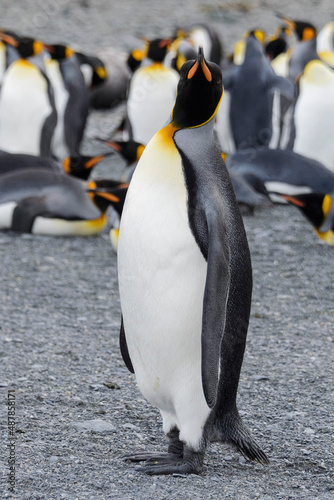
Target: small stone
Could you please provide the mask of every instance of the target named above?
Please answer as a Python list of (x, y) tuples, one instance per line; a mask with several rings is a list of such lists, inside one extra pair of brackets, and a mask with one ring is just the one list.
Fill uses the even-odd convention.
[(95, 433), (109, 433), (114, 432), (116, 431), (116, 427), (112, 424), (109, 422), (99, 419), (93, 419), (95, 420), (90, 420), (79, 422), (73, 422), (72, 425), (80, 429), (86, 430)]
[(133, 424), (129, 423), (126, 423), (121, 426), (125, 429), (135, 430), (139, 430), (137, 426)]
[(305, 428), (304, 431), (304, 433), (308, 435), (312, 435), (316, 433), (315, 432), (312, 428)]

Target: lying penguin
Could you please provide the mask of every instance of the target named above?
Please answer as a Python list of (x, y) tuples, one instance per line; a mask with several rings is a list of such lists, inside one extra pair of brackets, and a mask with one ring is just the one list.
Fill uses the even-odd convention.
[(106, 209), (112, 203), (119, 203), (119, 198), (112, 194), (112, 190), (118, 183), (111, 187), (110, 192), (106, 192), (107, 181), (96, 181), (87, 185), (78, 179), (46, 169), (24, 169), (1, 175), (0, 190), (0, 230), (8, 229), (19, 232), (60, 236), (74, 235), (87, 236), (97, 234), (105, 228), (107, 221)]

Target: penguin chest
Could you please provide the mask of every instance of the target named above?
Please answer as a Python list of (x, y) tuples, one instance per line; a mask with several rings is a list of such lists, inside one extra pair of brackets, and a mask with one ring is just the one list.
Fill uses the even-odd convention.
[(121, 219), (118, 256), (120, 296), (127, 344), (139, 387), (146, 398), (162, 410), (172, 412), (185, 394), (194, 391), (194, 397), (202, 393), (201, 370), (201, 338), (203, 301), (207, 264), (190, 230), (187, 208), (188, 195), (185, 184), (179, 153), (173, 145), (166, 146), (159, 133), (152, 140), (145, 150), (132, 179)]
[(146, 145), (156, 132), (163, 127), (168, 119), (175, 100), (177, 86), (179, 77), (175, 70), (158, 65), (153, 65), (136, 71), (133, 77), (130, 88), (129, 97), (127, 103), (127, 112), (131, 127), (134, 140)]
[(11, 64), (4, 75), (0, 101), (0, 148), (13, 153), (19, 152), (29, 154), (40, 155), (40, 146), (42, 130), (45, 121), (52, 111), (48, 94), (47, 81), (37, 67), (24, 60), (20, 60)]

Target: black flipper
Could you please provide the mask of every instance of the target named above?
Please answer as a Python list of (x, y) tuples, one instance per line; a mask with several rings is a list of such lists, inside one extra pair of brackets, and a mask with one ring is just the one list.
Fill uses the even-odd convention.
[(43, 197), (32, 196), (24, 199), (18, 203), (14, 210), (12, 220), (11, 230), (24, 233), (31, 233), (32, 231), (34, 221), (37, 216), (42, 215), (45, 211), (45, 198)]
[(121, 317), (120, 338), (120, 348), (123, 360), (128, 369), (131, 373), (134, 373), (134, 369), (130, 358), (126, 341), (124, 326), (123, 317)]
[(211, 408), (216, 404), (219, 380), (220, 358), (221, 345), (225, 322), (227, 300), (229, 288), (230, 274), (229, 268), (230, 254), (228, 241), (226, 232), (211, 214), (211, 218), (207, 220), (209, 241), (208, 245), (207, 268), (207, 273), (203, 307), (202, 334), (201, 340), (202, 344), (202, 381), (204, 393), (208, 406)]

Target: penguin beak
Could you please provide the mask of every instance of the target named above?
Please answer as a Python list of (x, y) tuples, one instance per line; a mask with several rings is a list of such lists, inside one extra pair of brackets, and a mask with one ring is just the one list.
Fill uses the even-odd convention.
[(280, 194), (281, 197), (285, 199), (290, 203), (296, 206), (301, 207), (305, 207), (305, 203), (291, 196), (287, 195)]
[(204, 75), (207, 80), (207, 81), (211, 82), (212, 80), (212, 75), (206, 63), (204, 56), (202, 47), (199, 47), (198, 54), (197, 58), (194, 64), (190, 69), (188, 73), (187, 78), (190, 79), (194, 76), (199, 66), (200, 66)]
[(97, 190), (92, 190), (88, 189), (89, 194), (90, 193), (92, 193), (96, 196), (99, 196), (109, 201), (117, 203), (118, 202), (120, 202), (120, 198), (110, 193)]
[(0, 37), (3, 41), (9, 45), (14, 46), (12, 47), (17, 47), (19, 43), (19, 42), (12, 37), (8, 35), (4, 34), (6, 33), (1, 33)]
[(111, 141), (103, 141), (103, 142), (114, 150), (118, 152), (121, 152), (122, 149), (120, 145), (115, 142)]
[(85, 163), (84, 166), (85, 169), (89, 169), (91, 168), (101, 161), (107, 156), (109, 155), (108, 152), (107, 154), (99, 155), (95, 157), (92, 158)]

